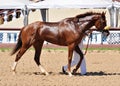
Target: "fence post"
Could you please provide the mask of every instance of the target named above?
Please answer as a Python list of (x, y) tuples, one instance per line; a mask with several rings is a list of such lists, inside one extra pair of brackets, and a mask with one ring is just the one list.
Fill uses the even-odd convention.
[(24, 9), (23, 9), (24, 21), (24, 26), (28, 25), (28, 19), (29, 9), (28, 11), (26, 4)]
[(114, 6), (111, 6), (113, 7), (108, 8), (110, 15), (110, 23), (111, 27), (117, 27), (118, 25), (118, 20), (119, 8)]

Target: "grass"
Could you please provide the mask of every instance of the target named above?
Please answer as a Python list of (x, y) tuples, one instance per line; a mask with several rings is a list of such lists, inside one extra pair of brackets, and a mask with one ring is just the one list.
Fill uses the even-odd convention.
[(1, 53), (2, 52), (9, 51), (12, 49), (8, 48), (0, 48)]
[[(120, 51), (120, 48), (88, 48), (88, 50), (116, 50)], [(50, 50), (48, 49), (53, 50), (67, 50), (69, 48), (66, 47), (64, 48), (42, 48), (45, 50)], [(85, 47), (84, 50), (86, 49)]]
[(120, 48), (88, 48), (88, 50), (115, 50), (120, 51)]
[[(88, 48), (89, 51), (98, 50), (100, 51), (105, 50), (113, 50), (120, 51), (120, 48)], [(52, 50), (65, 50), (65, 51), (69, 48), (66, 47), (64, 48), (43, 48), (43, 50), (49, 50), (47, 51)], [(1, 53), (2, 52), (9, 51), (13, 50), (10, 48), (0, 48)], [(32, 48), (28, 49), (31, 50), (35, 50)], [(85, 48), (84, 49), (85, 51)]]

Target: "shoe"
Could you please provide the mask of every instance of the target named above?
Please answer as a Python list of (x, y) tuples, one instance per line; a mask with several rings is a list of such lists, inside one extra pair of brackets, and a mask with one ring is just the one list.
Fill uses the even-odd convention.
[(83, 74), (80, 74), (84, 76), (85, 75), (87, 75), (87, 73)]
[(68, 73), (64, 70), (64, 66), (62, 66), (62, 71), (65, 75), (66, 74)]

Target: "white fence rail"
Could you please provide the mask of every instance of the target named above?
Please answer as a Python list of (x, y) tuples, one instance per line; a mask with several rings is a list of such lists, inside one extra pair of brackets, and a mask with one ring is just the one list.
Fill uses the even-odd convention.
[(0, 31), (0, 43), (16, 43), (17, 41), (18, 36), (19, 32), (20, 31)]
[[(103, 35), (99, 32), (94, 31), (90, 37), (90, 42), (88, 43), (93, 44), (120, 44), (120, 31), (110, 31), (110, 35), (106, 38), (101, 36)], [(18, 38), (19, 32), (20, 31), (8, 31), (10, 30), (6, 31), (2, 30), (0, 32), (0, 43), (16, 43)], [(88, 36), (83, 40), (84, 44), (87, 44), (88, 40)]]

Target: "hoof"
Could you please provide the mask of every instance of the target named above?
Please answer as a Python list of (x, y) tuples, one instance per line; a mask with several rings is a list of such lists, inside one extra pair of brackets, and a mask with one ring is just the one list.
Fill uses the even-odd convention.
[(47, 72), (42, 72), (43, 75), (48, 76), (50, 74)]
[(46, 72), (45, 75), (48, 76), (49, 74), (50, 73)]
[(72, 73), (75, 74), (76, 74), (76, 69), (73, 69)]
[(73, 75), (72, 76), (71, 72), (68, 73), (71, 78)]

